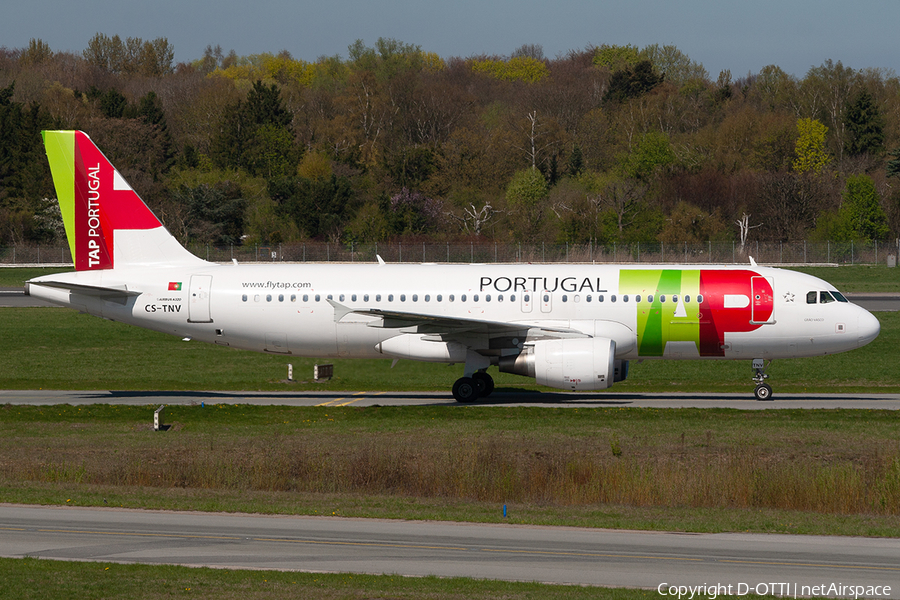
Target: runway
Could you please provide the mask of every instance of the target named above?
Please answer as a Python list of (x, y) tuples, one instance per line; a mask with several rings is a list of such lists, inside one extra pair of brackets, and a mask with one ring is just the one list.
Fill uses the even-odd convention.
[(287, 392), (197, 391), (132, 391), (0, 390), (0, 405), (47, 405), (62, 404), (77, 405), (100, 404), (143, 406), (173, 405), (232, 404), (341, 407), (393, 406), (504, 407), (520, 406), (558, 408), (618, 408), (625, 407), (648, 408), (729, 408), (741, 410), (820, 409), (900, 410), (900, 394), (776, 394), (774, 401), (764, 402), (756, 401), (750, 392), (743, 394), (701, 393), (583, 393), (508, 391), (500, 389), (489, 397), (470, 404), (458, 404), (449, 392), (365, 392), (353, 391), (323, 392), (309, 391)]
[(785, 594), (809, 585), (836, 584), (892, 587), (884, 597), (900, 598), (900, 539), (747, 534), (688, 534), (549, 527), (334, 518), (272, 516), (0, 505), (0, 552), (1, 556), (238, 568), (382, 574), (456, 576), (505, 580), (654, 589), (665, 585), (732, 585), (735, 594), (740, 583), (763, 593), (779, 592), (759, 586), (779, 585)]

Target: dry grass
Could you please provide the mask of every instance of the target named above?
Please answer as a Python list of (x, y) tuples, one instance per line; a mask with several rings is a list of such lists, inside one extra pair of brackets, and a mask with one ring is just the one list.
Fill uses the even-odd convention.
[[(443, 499), (561, 506), (618, 505), (645, 507), (759, 508), (847, 515), (900, 515), (900, 447), (895, 438), (899, 423), (892, 413), (868, 413), (875, 418), (869, 432), (858, 415), (812, 411), (784, 412), (786, 423), (764, 414), (718, 413), (718, 422), (691, 411), (544, 411), (532, 409), (522, 414), (537, 421), (491, 422), (497, 409), (459, 409), (464, 419), (435, 420), (434, 409), (394, 409), (398, 423), (385, 422), (383, 409), (274, 409), (267, 425), (261, 408), (241, 426), (232, 422), (240, 407), (224, 407), (217, 410), (224, 422), (188, 423), (179, 420), (168, 433), (154, 433), (125, 414), (120, 422), (91, 426), (65, 418), (0, 429), (0, 475), (5, 481), (210, 490), (243, 490)], [(202, 408), (179, 408), (184, 419), (198, 419)]]

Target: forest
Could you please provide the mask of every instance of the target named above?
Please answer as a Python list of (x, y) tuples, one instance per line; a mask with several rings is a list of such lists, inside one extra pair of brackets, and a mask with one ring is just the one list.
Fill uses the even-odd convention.
[(359, 40), (348, 47), (347, 56), (324, 56), (308, 63), (285, 52), (243, 56), (211, 46), (196, 61), (176, 64), (168, 39), (141, 40), (97, 33), (81, 54), (54, 51), (46, 41), (33, 38), (26, 48), (0, 48), (0, 247), (63, 243), (64, 234), (39, 131), (46, 129), (80, 129), (88, 133), (169, 229), (181, 242), (216, 246), (324, 241), (339, 244), (401, 241), (577, 244), (782, 241), (895, 241), (900, 232), (900, 80), (893, 71), (848, 68), (830, 58), (798, 78), (773, 65), (743, 76), (724, 71), (714, 76), (674, 46), (593, 46), (548, 59), (539, 45), (524, 45), (507, 56), (441, 57), (418, 46), (383, 37), (370, 46)]

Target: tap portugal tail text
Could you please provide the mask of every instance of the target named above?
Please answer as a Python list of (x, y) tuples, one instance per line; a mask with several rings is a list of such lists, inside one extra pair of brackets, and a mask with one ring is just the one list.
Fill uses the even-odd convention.
[(878, 320), (821, 279), (792, 271), (756, 266), (711, 266), (575, 264), (418, 265), (408, 264), (335, 264), (219, 265), (198, 259), (179, 244), (84, 132), (44, 131), (43, 135), (76, 272), (38, 277), (27, 282), (30, 295), (99, 316), (171, 334), (228, 346), (278, 354), (327, 358), (395, 358), (464, 364), (463, 375), (452, 385), (453, 396), (460, 402), (472, 402), (493, 392), (489, 368), (535, 378), (540, 385), (569, 390), (602, 390), (626, 378), (631, 359), (745, 359), (753, 362), (756, 398), (772, 399), (764, 367), (773, 359), (825, 355), (854, 349), (873, 341), (881, 329)]

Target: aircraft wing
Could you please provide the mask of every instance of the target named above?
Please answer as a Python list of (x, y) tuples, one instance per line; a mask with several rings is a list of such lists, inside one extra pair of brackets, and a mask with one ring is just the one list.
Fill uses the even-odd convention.
[(387, 310), (376, 308), (350, 308), (332, 300), (327, 300), (335, 308), (335, 321), (340, 322), (346, 315), (351, 314), (379, 317), (380, 320), (370, 322), (368, 326), (401, 330), (402, 333), (412, 333), (438, 335), (445, 339), (452, 339), (457, 336), (467, 336), (478, 335), (490, 338), (510, 336), (517, 336), (528, 339), (543, 338), (586, 338), (590, 336), (578, 330), (566, 327), (557, 327), (519, 322), (509, 322), (431, 315), (420, 313)]

